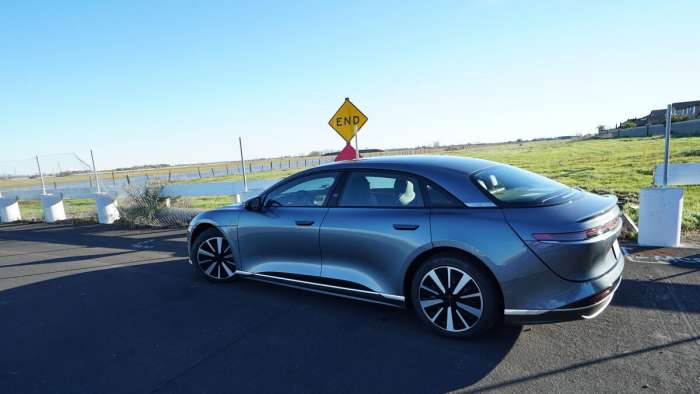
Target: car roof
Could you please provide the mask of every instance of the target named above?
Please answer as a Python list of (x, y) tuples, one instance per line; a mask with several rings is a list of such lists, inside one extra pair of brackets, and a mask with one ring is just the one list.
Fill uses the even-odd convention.
[(422, 175), (421, 167), (427, 172), (434, 168), (447, 169), (463, 173), (469, 175), (479, 170), (499, 164), (495, 162), (476, 158), (442, 155), (413, 155), (409, 156), (386, 156), (367, 158), (330, 163), (320, 166), (325, 169), (336, 168), (366, 168), (389, 169), (393, 168), (398, 170), (410, 168), (412, 171)]
[(309, 174), (320, 171), (351, 169), (358, 170), (362, 169), (404, 171), (421, 176), (439, 185), (469, 206), (478, 206), (493, 205), (489, 199), (469, 181), (469, 176), (479, 170), (501, 164), (496, 162), (480, 159), (464, 157), (441, 155), (413, 155), (411, 156), (386, 156), (336, 162), (322, 165), (309, 170), (304, 171), (300, 174)]

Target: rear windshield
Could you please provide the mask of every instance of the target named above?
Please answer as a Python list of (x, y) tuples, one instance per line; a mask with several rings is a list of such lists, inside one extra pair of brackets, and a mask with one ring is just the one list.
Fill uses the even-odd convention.
[(492, 167), (482, 170), (472, 176), (476, 185), (496, 200), (507, 205), (526, 206), (532, 206), (553, 205), (568, 201), (580, 193), (579, 191), (547, 178), (518, 168), (503, 165)]

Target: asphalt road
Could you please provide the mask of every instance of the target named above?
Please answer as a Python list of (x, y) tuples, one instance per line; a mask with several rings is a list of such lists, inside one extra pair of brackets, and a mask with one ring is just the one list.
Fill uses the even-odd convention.
[(0, 393), (51, 392), (123, 393), (166, 392), (305, 393), (328, 392), (434, 393), (450, 391), (561, 392), (700, 392), (700, 250), (681, 249), (682, 259), (664, 249), (640, 251), (632, 248), (621, 287), (609, 309), (595, 320), (538, 326), (502, 327), (480, 340), (464, 341), (441, 338), (423, 329), (408, 311), (245, 280), (227, 284), (212, 284), (196, 277), (186, 260), (184, 231), (125, 231), (113, 226), (90, 225), (0, 224)]

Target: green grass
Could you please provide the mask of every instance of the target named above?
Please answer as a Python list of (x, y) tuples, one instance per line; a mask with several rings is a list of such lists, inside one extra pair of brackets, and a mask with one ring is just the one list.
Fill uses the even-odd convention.
[[(86, 218), (96, 216), (95, 199), (66, 199), (64, 202), (64, 206), (66, 217), (70, 219), (77, 218)], [(19, 202), (21, 215), (23, 220), (43, 220), (43, 213), (40, 200), (20, 200)]]
[(177, 208), (208, 209), (229, 205), (233, 203), (233, 196), (206, 196), (202, 197), (184, 197), (178, 198), (173, 201), (171, 206)]
[[(638, 202), (639, 189), (651, 186), (653, 169), (656, 164), (663, 163), (664, 149), (664, 139), (658, 137), (650, 138), (637, 138), (545, 141), (476, 146), (444, 153), (455, 155), (467, 156), (497, 161), (517, 166), (549, 177), (571, 186), (577, 186), (590, 191), (616, 194), (625, 204), (625, 211), (636, 220), (638, 212), (634, 207)], [(672, 138), (671, 147), (671, 163), (700, 162), (700, 137)], [(683, 229), (697, 231), (700, 227), (700, 186), (685, 186), (683, 221)]]

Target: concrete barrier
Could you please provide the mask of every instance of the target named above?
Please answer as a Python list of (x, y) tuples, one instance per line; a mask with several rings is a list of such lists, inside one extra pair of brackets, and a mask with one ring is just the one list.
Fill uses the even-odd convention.
[(21, 215), (19, 206), (18, 201), (15, 197), (2, 197), (2, 194), (0, 194), (0, 222), (7, 223), (21, 220)]
[(45, 194), (40, 197), (42, 206), (44, 219), (45, 222), (50, 223), (66, 219), (65, 208), (64, 209), (63, 196), (60, 194)]
[(676, 247), (680, 245), (683, 202), (683, 189), (677, 188), (645, 188), (640, 191), (640, 208), (639, 223), (638, 244), (644, 246), (653, 246)]
[[(117, 197), (126, 193), (122, 188), (112, 188), (108, 192), (96, 193), (89, 189), (81, 188), (70, 188), (55, 194), (44, 194), (36, 190), (24, 190), (8, 192), (4, 197), (0, 193), (0, 217), (3, 222), (7, 222), (21, 220), (20, 208), (17, 200), (38, 200), (42, 202), (44, 220), (49, 223), (66, 219), (64, 200), (68, 198), (81, 199), (95, 199), (97, 214), (99, 223), (111, 224), (120, 218), (118, 207)], [(256, 180), (249, 183), (250, 191), (244, 191), (241, 182), (220, 182), (181, 184), (169, 184), (164, 186), (161, 192), (161, 196), (166, 198), (208, 196), (231, 196), (233, 204), (239, 204), (252, 197), (256, 196), (264, 189), (277, 182), (277, 180)]]
[(121, 217), (118, 210), (118, 204), (115, 196), (107, 193), (96, 193), (92, 196), (96, 201), (96, 207), (98, 219), (98, 222), (102, 224), (112, 224)]

